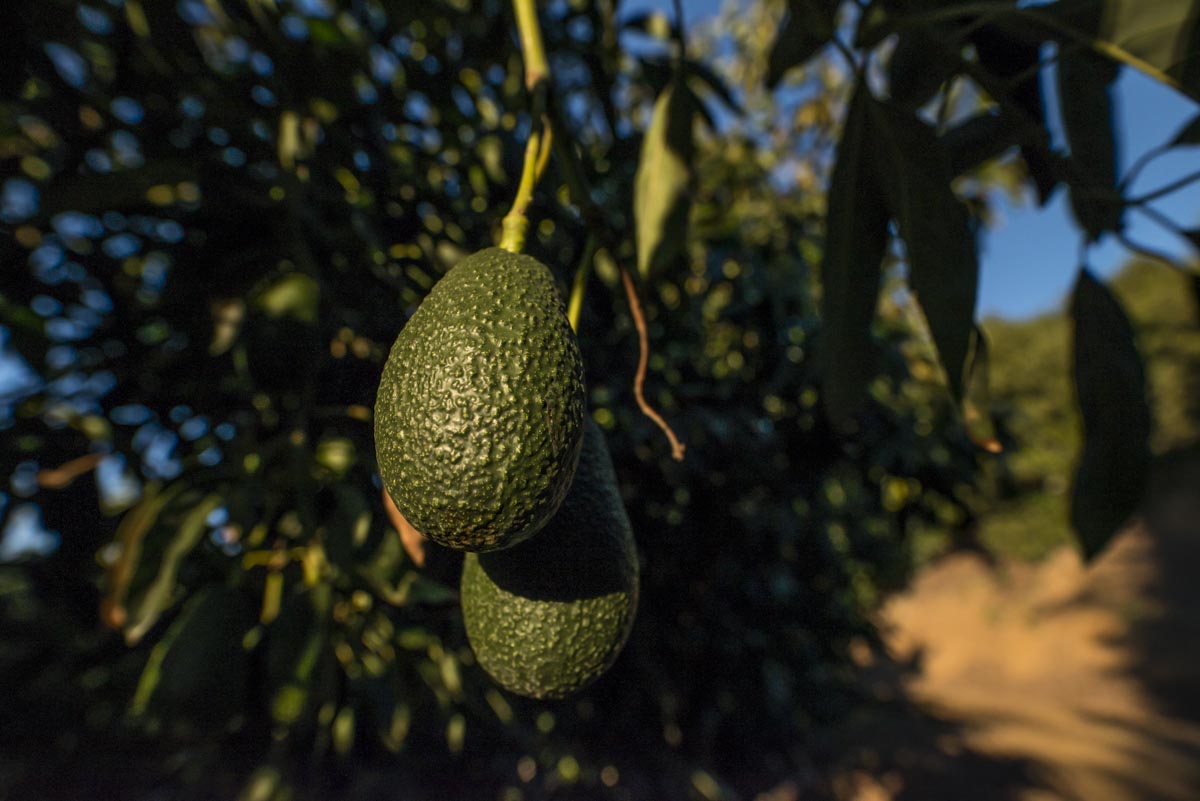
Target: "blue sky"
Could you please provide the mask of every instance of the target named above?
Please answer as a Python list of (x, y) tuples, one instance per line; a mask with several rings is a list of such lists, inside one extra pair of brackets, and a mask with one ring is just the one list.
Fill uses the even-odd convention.
[[(999, 196), (995, 208), (999, 223), (981, 236), (981, 281), (978, 311), (981, 316), (1028, 317), (1060, 307), (1080, 265), (1080, 233), (1072, 217), (1066, 192), (1060, 187), (1045, 207), (1039, 209), (1032, 200), (1016, 205)], [(1124, 69), (1113, 90), (1118, 139), (1120, 175), (1144, 152), (1171, 139), (1181, 126), (1200, 111), (1196, 104), (1171, 89), (1129, 69)], [(1200, 168), (1200, 148), (1187, 148), (1156, 158), (1134, 185), (1134, 194), (1142, 194)], [(1139, 214), (1129, 214), (1127, 234), (1133, 241), (1182, 259), (1196, 258), (1185, 242)], [(1153, 206), (1186, 228), (1200, 227), (1200, 182), (1156, 202)], [(1109, 236), (1087, 250), (1088, 266), (1102, 275), (1112, 275), (1132, 254)], [(690, 25), (718, 12), (723, 0), (684, 0), (685, 21)], [(672, 0), (627, 0), (621, 4), (622, 17), (649, 10), (671, 11)], [(1053, 84), (1043, 76), (1049, 119), (1056, 146), (1063, 147)]]

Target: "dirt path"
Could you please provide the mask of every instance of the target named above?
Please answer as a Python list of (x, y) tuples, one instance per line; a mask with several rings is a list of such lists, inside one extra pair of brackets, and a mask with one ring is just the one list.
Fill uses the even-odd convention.
[(867, 682), (881, 707), (853, 724), (838, 739), (855, 754), (833, 789), (845, 801), (932, 801), (1010, 799), (1022, 801), (1197, 801), (1200, 797), (1200, 460), (1193, 460), (1161, 479), (1145, 520), (1123, 532), (1094, 564), (1086, 567), (1066, 548), (1041, 563), (992, 566), (976, 555), (953, 555), (926, 571), (908, 592), (892, 601), (883, 612), (890, 662), (866, 668)]

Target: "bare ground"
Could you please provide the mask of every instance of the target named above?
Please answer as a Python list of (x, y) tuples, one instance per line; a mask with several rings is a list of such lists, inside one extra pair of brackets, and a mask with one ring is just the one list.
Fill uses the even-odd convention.
[(844, 801), (1200, 801), (1200, 459), (1195, 454), (1163, 463), (1143, 517), (1119, 535), (1096, 561), (1085, 567), (1074, 551), (1065, 548), (1039, 564), (993, 564), (975, 554), (954, 554), (926, 570), (907, 593), (893, 600), (882, 612), (887, 658), (863, 658), (864, 687), (875, 703), (827, 744), (835, 764), (829, 795)]

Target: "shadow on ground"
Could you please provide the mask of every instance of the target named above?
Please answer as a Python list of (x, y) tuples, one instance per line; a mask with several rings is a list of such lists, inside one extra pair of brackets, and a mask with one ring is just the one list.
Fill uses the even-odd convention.
[(873, 701), (861, 717), (841, 728), (827, 746), (835, 767), (826, 796), (844, 801), (1054, 801), (1196, 801), (1200, 790), (1200, 451), (1192, 450), (1160, 459), (1142, 518), (1121, 533), (1092, 565), (1083, 565), (1073, 550), (1063, 548), (1041, 563), (992, 565), (976, 554), (954, 554), (925, 571), (908, 592), (889, 603), (882, 613), (887, 656), (863, 657), (863, 684)]

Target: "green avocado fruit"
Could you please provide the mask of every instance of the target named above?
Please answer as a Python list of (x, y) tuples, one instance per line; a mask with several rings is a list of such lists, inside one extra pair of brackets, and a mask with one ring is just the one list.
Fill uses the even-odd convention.
[(582, 360), (550, 270), (536, 259), (492, 247), (462, 259), (437, 283), (397, 337), (383, 370), (375, 410), (375, 441), (379, 469), (386, 490), (409, 523), (433, 541), (457, 550), (484, 551), (508, 548), (535, 534), (557, 511), (571, 483), (580, 452), (585, 402)]
[(573, 484), (556, 516), (534, 538), (513, 548), (493, 553), (467, 554), (463, 568), (460, 597), (467, 637), (480, 665), (502, 688), (536, 699), (560, 699), (577, 692), (602, 675), (614, 663), (632, 628), (638, 597), (638, 562), (631, 526), (620, 497), (610, 456), (599, 428), (589, 421), (586, 427), (582, 454)]

